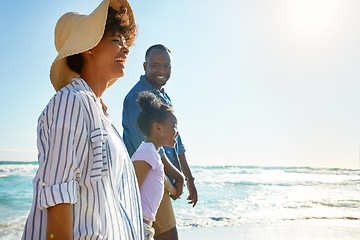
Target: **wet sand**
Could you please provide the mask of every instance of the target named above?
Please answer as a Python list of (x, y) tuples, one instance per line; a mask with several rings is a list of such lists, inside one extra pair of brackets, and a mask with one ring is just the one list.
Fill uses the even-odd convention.
[(221, 227), (206, 227), (178, 229), (179, 235), (179, 239), (184, 240), (207, 240), (216, 239), (225, 240), (229, 239), (234, 240), (238, 239), (253, 240), (271, 239), (282, 240), (288, 239), (295, 240), (317, 240), (321, 239), (332, 240), (356, 240), (360, 239), (360, 220), (346, 220), (341, 219), (337, 220), (306, 220), (293, 222), (275, 223), (244, 224), (239, 226)]

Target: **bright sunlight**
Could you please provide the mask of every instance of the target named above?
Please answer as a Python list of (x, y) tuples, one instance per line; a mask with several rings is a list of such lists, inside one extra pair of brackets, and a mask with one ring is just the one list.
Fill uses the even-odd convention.
[(336, 0), (289, 0), (289, 12), (294, 25), (303, 30), (312, 32), (324, 29), (330, 27), (335, 14), (337, 2)]

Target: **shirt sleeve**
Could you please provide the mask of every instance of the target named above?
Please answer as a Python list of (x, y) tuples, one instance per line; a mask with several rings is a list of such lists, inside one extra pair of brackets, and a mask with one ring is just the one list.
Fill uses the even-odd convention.
[(138, 93), (134, 93), (127, 96), (124, 101), (123, 108), (122, 120), (123, 130), (123, 139), (126, 147), (128, 151), (130, 158), (136, 150), (140, 145), (142, 141), (145, 141), (145, 137), (139, 129), (137, 125), (137, 120), (140, 113), (140, 107), (136, 101), (138, 97)]
[(134, 153), (132, 158), (132, 162), (137, 161), (144, 161), (148, 163), (152, 168), (153, 169), (157, 167), (160, 164), (159, 159), (158, 153), (149, 149), (141, 149), (139, 150), (138, 150)]
[(177, 147), (178, 147), (177, 151), (178, 155), (184, 154), (185, 152), (185, 147), (183, 143), (182, 142), (181, 137), (182, 136), (178, 135), (177, 140)]
[(80, 103), (75, 94), (70, 92), (57, 93), (50, 102), (40, 118), (38, 126), (38, 132), (39, 168), (38, 172), (40, 188), (39, 197), (39, 208), (44, 209), (62, 203), (68, 203), (73, 204), (77, 202), (79, 185), (77, 181), (80, 177), (82, 173), (81, 164), (81, 160), (85, 158), (89, 149), (86, 125)]
[(165, 153), (165, 151), (163, 147), (162, 146), (159, 150), (159, 154), (161, 158), (162, 158)]

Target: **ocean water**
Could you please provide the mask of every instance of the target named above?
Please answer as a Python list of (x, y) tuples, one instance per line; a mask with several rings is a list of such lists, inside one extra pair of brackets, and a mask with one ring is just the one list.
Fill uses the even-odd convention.
[(190, 207), (185, 201), (175, 201), (174, 206), (179, 228), (198, 227), (237, 226), (242, 224), (275, 223), (316, 220), (338, 220), (355, 221), (359, 223), (359, 240), (360, 238), (360, 170), (340, 169), (323, 169), (287, 167), (258, 167), (246, 166), (204, 167), (196, 166), (191, 168), (195, 177), (199, 196), (199, 201), (195, 208)]
[[(352, 236), (358, 234), (360, 240), (360, 170), (342, 169), (282, 167), (227, 166), (192, 166), (192, 171), (194, 175), (199, 197), (199, 201), (194, 208), (186, 202), (187, 193), (186, 188), (181, 199), (175, 200), (173, 204), (179, 229), (222, 227), (250, 226), (254, 224), (310, 223), (312, 221), (337, 221), (343, 225), (359, 226), (352, 229)], [(32, 180), (37, 168), (37, 162), (0, 162), (0, 239), (20, 239), (23, 227), (32, 202)]]

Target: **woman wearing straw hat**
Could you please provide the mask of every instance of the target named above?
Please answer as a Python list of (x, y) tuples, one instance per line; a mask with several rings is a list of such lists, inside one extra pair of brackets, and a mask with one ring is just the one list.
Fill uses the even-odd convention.
[(132, 165), (119, 134), (108, 117), (105, 106), (100, 99), (104, 91), (120, 77), (124, 76), (124, 64), (136, 34), (136, 28), (132, 11), (126, 0), (103, 0), (91, 14), (67, 13), (60, 18), (55, 29), (55, 44), (58, 54), (51, 67), (50, 78), (56, 92), (40, 116), (38, 122), (38, 155), (39, 167), (33, 181), (34, 189), (33, 203), (22, 238), (28, 239), (143, 239), (142, 217), (140, 197), (136, 178)]

